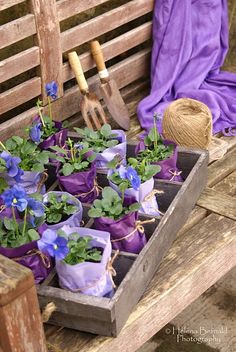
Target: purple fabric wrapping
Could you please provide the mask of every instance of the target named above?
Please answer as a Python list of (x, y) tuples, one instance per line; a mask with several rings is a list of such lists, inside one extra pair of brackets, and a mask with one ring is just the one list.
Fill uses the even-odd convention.
[[(153, 190), (154, 186), (154, 179), (152, 178), (141, 184), (139, 190), (136, 191), (136, 190), (132, 188), (126, 189), (125, 194), (125, 196), (129, 196), (134, 198), (137, 202), (141, 203), (141, 207), (138, 213), (142, 213), (154, 216), (159, 216), (160, 214), (158, 210), (158, 206), (157, 201), (155, 195), (154, 195), (150, 198), (147, 196), (150, 195)], [(111, 181), (109, 179), (109, 184), (117, 193), (121, 194), (117, 185), (116, 185)], [(110, 176), (111, 175), (113, 170), (109, 170), (108, 172), (108, 176)]]
[(78, 233), (82, 237), (88, 236), (92, 237), (91, 246), (103, 248), (102, 260), (98, 263), (92, 262), (86, 262), (74, 265), (70, 265), (62, 261), (56, 261), (56, 269), (59, 279), (59, 283), (62, 288), (67, 289), (71, 291), (100, 297), (104, 296), (113, 291), (113, 286), (111, 276), (107, 269), (107, 265), (111, 256), (111, 252), (110, 233), (98, 231), (92, 229), (75, 227), (64, 226), (62, 229), (68, 236), (74, 232)]
[(47, 224), (45, 223), (40, 226), (38, 230), (41, 235), (46, 229), (57, 230), (67, 225), (73, 227), (79, 227), (81, 223), (83, 211), (82, 205), (80, 201), (77, 198), (66, 192), (53, 191), (45, 194), (43, 198), (43, 203), (45, 204), (47, 203), (48, 195), (50, 194), (54, 194), (59, 198), (64, 194), (68, 196), (70, 199), (72, 205), (76, 205), (78, 209), (78, 211), (70, 216), (67, 220), (60, 222), (56, 224)]
[[(21, 182), (18, 182), (17, 184), (24, 188), (28, 194), (35, 193), (38, 191), (38, 185), (42, 176), (42, 173), (35, 172), (29, 171), (24, 171), (24, 173), (21, 178)], [(6, 179), (10, 187), (12, 187), (17, 182), (12, 178), (6, 177)], [(40, 192), (42, 194), (44, 194), (46, 190), (46, 187), (43, 185)]]
[[(160, 173), (159, 171), (154, 177), (155, 178), (169, 180), (181, 182), (183, 182), (183, 177), (182, 179), (181, 174), (177, 167), (177, 161), (178, 153), (176, 144), (172, 141), (164, 140), (163, 142), (166, 146), (170, 145), (174, 145), (174, 151), (172, 155), (168, 158), (164, 160), (156, 162), (151, 163), (153, 164), (158, 165), (161, 167)], [(140, 141), (137, 145), (135, 149), (135, 152), (136, 156), (139, 152), (144, 151), (146, 147), (144, 143), (144, 136), (143, 134)]]
[[(45, 280), (48, 275), (52, 269), (52, 262), (49, 256), (46, 255), (39, 252), (37, 245), (37, 241), (33, 241), (23, 245), (16, 248), (10, 248), (0, 247), (0, 254), (1, 254), (11, 259), (15, 258), (16, 262), (32, 270), (36, 284), (38, 284), (44, 280)], [(34, 250), (37, 252), (30, 252)]]
[[(145, 234), (140, 233), (137, 229), (135, 232), (136, 222), (138, 219), (138, 212), (132, 212), (127, 214), (118, 220), (114, 220), (110, 218), (104, 217), (94, 219), (94, 224), (96, 229), (102, 231), (109, 232), (111, 236), (111, 241), (120, 239), (128, 235), (134, 231), (134, 233), (130, 236), (122, 240), (116, 242), (112, 242), (112, 249), (128, 252), (137, 254), (140, 252), (147, 242)], [(133, 197), (125, 197), (124, 204), (127, 206), (131, 204), (135, 201)]]
[(49, 137), (39, 144), (39, 148), (43, 150), (49, 149), (50, 147), (55, 146), (64, 147), (67, 137), (68, 133), (68, 129), (62, 128), (62, 122), (54, 121), (55, 125), (55, 126), (59, 131), (57, 132), (53, 135)]
[(109, 162), (117, 155), (121, 156), (122, 164), (126, 164), (126, 155), (127, 147), (126, 138), (126, 134), (121, 130), (112, 130), (112, 134), (117, 134), (117, 138), (119, 142), (119, 144), (113, 147), (105, 149), (102, 153), (97, 153), (95, 161), (96, 161), (96, 163), (97, 169), (104, 170), (108, 169), (107, 168), (106, 166), (108, 162)]
[[(172, 101), (184, 97), (196, 99), (206, 104), (211, 110), (213, 117), (213, 129), (215, 133), (231, 127), (236, 127), (236, 73), (220, 71), (228, 50), (228, 27), (227, 0), (214, 0), (210, 1), (200, 0), (157, 0), (155, 4), (153, 23), (153, 43), (151, 77), (151, 93), (139, 104), (138, 111), (139, 120), (143, 128), (150, 129), (153, 123), (153, 116), (154, 112), (162, 113)], [(161, 120), (158, 127), (161, 133)]]
[(90, 169), (86, 171), (79, 172), (66, 176), (61, 175), (57, 175), (60, 186), (66, 191), (71, 194), (76, 196), (81, 202), (86, 203), (91, 203), (97, 198), (99, 194), (98, 189), (96, 186), (96, 166), (93, 162)]

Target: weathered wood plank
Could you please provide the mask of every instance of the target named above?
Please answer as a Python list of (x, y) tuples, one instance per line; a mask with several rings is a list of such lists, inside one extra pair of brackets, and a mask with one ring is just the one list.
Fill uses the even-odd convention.
[(225, 178), (220, 182), (213, 187), (213, 189), (217, 191), (217, 192), (224, 193), (231, 196), (235, 196), (236, 194), (236, 171), (235, 171)]
[[(7, 111), (8, 111), (28, 101), (33, 98), (38, 96), (41, 92), (41, 78), (39, 77), (35, 77), (1, 94), (0, 95), (0, 115)], [(12, 120), (8, 121), (12, 123)], [(22, 125), (21, 128), (23, 127)]]
[(0, 49), (1, 49), (12, 44), (32, 35), (36, 34), (36, 28), (33, 14), (28, 14), (25, 16), (10, 22), (1, 26), (0, 27)]
[[(102, 45), (102, 48), (105, 61), (107, 61), (142, 43), (148, 40), (151, 36), (151, 31), (152, 23), (148, 22), (144, 24), (130, 31), (129, 31), (122, 35), (117, 37), (110, 41), (109, 41)], [(87, 52), (80, 56), (80, 60), (84, 71), (85, 72), (89, 70), (94, 67), (95, 67), (95, 63), (92, 57), (90, 52)], [(74, 74), (70, 67), (68, 62), (63, 65), (63, 81), (67, 81), (74, 78)]]
[(178, 233), (177, 237), (178, 236), (182, 236), (185, 232), (189, 231), (192, 227), (196, 225), (203, 219), (207, 216), (207, 210), (198, 206), (195, 206), (188, 219), (188, 220)]
[(25, 1), (25, 0), (0, 0), (0, 11), (4, 10), (17, 4), (19, 4)]
[(62, 48), (63, 52), (65, 52), (105, 33), (109, 31), (133, 20), (147, 13), (152, 11), (154, 4), (154, 0), (133, 0), (124, 5), (121, 6), (94, 18), (80, 25), (70, 29), (62, 33), (61, 37), (62, 43)]
[(28, 351), (43, 352), (47, 352), (45, 341), (40, 312), (34, 282), (33, 274), (30, 270), (7, 258), (1, 255), (0, 256), (0, 327), (0, 340), (3, 351), (12, 352), (23, 352)]
[(52, 81), (56, 81), (58, 85), (58, 98), (62, 96), (63, 94), (62, 67), (62, 57), (60, 37), (60, 28), (56, 8), (56, 2), (53, 0), (31, 0), (32, 8), (34, 12), (37, 32), (37, 41), (40, 48), (41, 75), (42, 93), (42, 99), (45, 105), (47, 104), (47, 96), (45, 90), (45, 85)]
[(57, 8), (59, 20), (60, 21), (64, 20), (70, 17), (80, 13), (88, 10), (94, 7), (109, 1), (110, 0), (88, 0), (84, 1), (78, 0), (62, 0), (58, 2), (57, 3)]
[(208, 171), (208, 186), (211, 187), (215, 185), (217, 183), (221, 181), (221, 180), (232, 172), (236, 170), (236, 149), (234, 149), (228, 153), (221, 159), (215, 162), (209, 166)]
[(202, 207), (223, 216), (236, 220), (236, 202), (235, 198), (216, 191), (216, 190), (210, 188), (206, 188), (202, 193), (201, 196), (198, 201), (197, 204)]
[(0, 83), (20, 74), (30, 69), (39, 65), (40, 64), (39, 53), (39, 47), (33, 46), (35, 47), (33, 47), (8, 58), (0, 62)]
[(94, 337), (90, 336), (90, 342), (84, 341), (87, 335), (64, 329), (60, 331), (56, 331), (56, 329), (51, 329), (48, 338), (50, 342), (63, 349), (63, 352), (100, 352), (121, 351), (132, 352), (136, 350), (146, 341), (151, 337), (198, 297), (236, 264), (236, 258), (232, 257), (232, 253), (236, 248), (236, 226), (234, 221), (212, 214), (202, 221), (196, 226), (175, 241), (169, 252), (168, 256), (164, 260), (145, 293), (143, 297), (136, 307), (120, 334), (116, 339), (101, 337)]

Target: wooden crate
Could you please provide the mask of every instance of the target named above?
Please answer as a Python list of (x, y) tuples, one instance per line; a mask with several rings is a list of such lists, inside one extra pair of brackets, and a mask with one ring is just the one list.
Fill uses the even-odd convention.
[[(148, 238), (148, 242), (139, 255), (121, 252), (114, 264), (117, 274), (115, 281), (117, 288), (115, 294), (111, 299), (102, 297), (102, 298), (89, 296), (78, 293), (73, 293), (58, 287), (57, 275), (53, 272), (44, 283), (37, 287), (39, 300), (41, 308), (45, 307), (47, 303), (54, 302), (57, 308), (50, 319), (49, 323), (88, 332), (109, 336), (117, 336), (125, 323), (132, 310), (144, 292), (162, 260), (173, 242), (179, 229), (183, 226), (205, 185), (207, 180), (207, 175), (208, 153), (204, 151), (189, 150), (183, 148), (179, 148), (178, 153), (178, 167), (182, 172), (183, 177), (185, 181), (183, 183), (161, 180), (155, 180), (155, 188), (164, 192), (157, 196), (160, 209), (165, 215), (162, 217), (156, 217), (156, 223), (145, 224), (145, 232)], [(93, 220), (87, 216), (87, 211), (90, 205), (84, 205), (84, 214), (83, 218), (86, 227), (93, 228)], [(108, 185), (105, 173), (98, 173), (98, 183), (102, 186)], [(128, 143), (128, 156), (134, 156), (135, 143)], [(145, 215), (140, 215), (140, 219), (144, 220), (152, 217)], [(55, 183), (50, 189), (55, 189)]]

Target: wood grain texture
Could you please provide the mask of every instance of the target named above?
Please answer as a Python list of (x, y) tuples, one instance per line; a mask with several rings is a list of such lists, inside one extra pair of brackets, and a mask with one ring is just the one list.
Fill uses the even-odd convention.
[(70, 17), (80, 13), (88, 10), (94, 7), (102, 4), (110, 0), (82, 0), (84, 1), (78, 0), (62, 0), (57, 2), (57, 5), (58, 17), (60, 21), (64, 20)]
[(29, 14), (25, 16), (10, 22), (1, 26), (0, 27), (0, 49), (1, 49), (12, 44), (32, 35), (36, 34), (36, 28), (33, 14)]
[(213, 187), (214, 190), (218, 192), (226, 194), (232, 196), (236, 196), (236, 171), (234, 171), (220, 182)]
[[(142, 43), (150, 39), (151, 35), (151, 29), (152, 25), (150, 21), (144, 24), (130, 31), (129, 31), (122, 35), (117, 37), (112, 40), (107, 42), (101, 46), (102, 48), (105, 61), (107, 61)], [(95, 67), (95, 63), (92, 57), (90, 52), (87, 52), (80, 56), (80, 60), (84, 71), (85, 72), (89, 70), (94, 67)], [(74, 74), (67, 61), (63, 66), (63, 82), (67, 81), (73, 78)]]
[(29, 70), (34, 67), (38, 66), (40, 63), (39, 52), (39, 48), (35, 46), (33, 47), (8, 58), (0, 62), (0, 83), (5, 81), (26, 71)]
[(216, 191), (216, 190), (210, 188), (206, 188), (202, 193), (197, 203), (200, 206), (206, 209), (226, 217), (236, 220), (236, 202), (235, 198)]
[(208, 186), (211, 187), (221, 181), (221, 180), (232, 172), (236, 170), (236, 148), (235, 148), (224, 156), (225, 157), (215, 162), (209, 166), (208, 171)]
[(25, 1), (26, 0), (0, 0), (0, 11), (4, 10), (8, 8), (17, 4), (19, 4)]
[(124, 5), (121, 6), (94, 18), (80, 25), (70, 29), (62, 33), (61, 38), (62, 47), (62, 51), (65, 52), (72, 49), (101, 35), (118, 27), (135, 19), (147, 13), (152, 11), (154, 4), (154, 0), (133, 0)]
[[(20, 105), (28, 101), (33, 98), (37, 97), (41, 92), (41, 78), (39, 77), (35, 77), (1, 94), (0, 95), (0, 115), (7, 111), (8, 111), (19, 105)], [(12, 122), (12, 120), (9, 121)], [(23, 127), (22, 125), (21, 128)]]
[(47, 104), (47, 95), (45, 91), (45, 85), (51, 81), (55, 81), (58, 85), (58, 91), (57, 95), (59, 99), (63, 94), (62, 67), (62, 57), (60, 36), (60, 32), (59, 21), (57, 15), (56, 6), (56, 2), (53, 0), (31, 0), (32, 8), (34, 12), (37, 32), (37, 41), (40, 48), (40, 59), (42, 94), (42, 99), (45, 105)]
[(51, 329), (48, 340), (58, 346), (65, 352), (107, 352), (113, 350), (117, 352), (121, 351), (132, 352), (136, 350), (175, 316), (198, 297), (236, 264), (236, 258), (231, 255), (232, 251), (236, 250), (236, 225), (234, 221), (212, 214), (191, 229), (178, 239), (171, 248), (168, 255), (164, 260), (140, 302), (138, 304), (119, 336), (115, 339), (100, 337), (91, 337), (90, 342), (84, 344), (84, 334), (76, 333), (70, 330), (65, 329), (58, 331)]

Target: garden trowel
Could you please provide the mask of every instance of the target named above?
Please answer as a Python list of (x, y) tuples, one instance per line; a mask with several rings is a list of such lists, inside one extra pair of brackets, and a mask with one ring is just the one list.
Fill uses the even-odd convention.
[(116, 83), (113, 79), (110, 78), (108, 71), (105, 64), (103, 55), (101, 47), (98, 41), (91, 41), (91, 51), (97, 67), (101, 83), (100, 90), (102, 96), (109, 111), (111, 115), (118, 125), (122, 127), (123, 129), (128, 130), (130, 126), (130, 119), (128, 110), (121, 95)]

